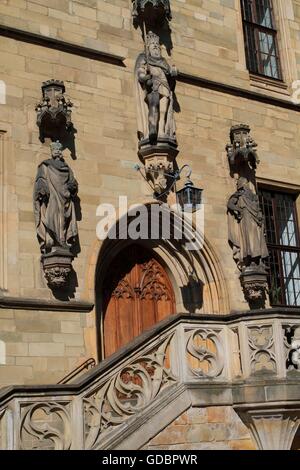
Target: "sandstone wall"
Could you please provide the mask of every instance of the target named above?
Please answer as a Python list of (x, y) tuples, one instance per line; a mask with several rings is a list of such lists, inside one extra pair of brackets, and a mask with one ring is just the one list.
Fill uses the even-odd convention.
[(251, 438), (248, 430), (231, 407), (213, 407), (209, 408), (191, 408), (154, 438), (143, 448), (146, 450), (256, 450), (256, 447)]

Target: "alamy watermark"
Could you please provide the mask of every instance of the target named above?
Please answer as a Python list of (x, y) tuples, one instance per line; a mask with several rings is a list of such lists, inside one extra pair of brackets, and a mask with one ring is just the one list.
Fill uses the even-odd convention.
[(196, 211), (190, 213), (190, 206), (185, 206), (182, 211), (176, 203), (171, 207), (166, 204), (150, 204), (148, 205), (136, 204), (129, 206), (127, 196), (119, 196), (119, 201), (118, 208), (108, 203), (99, 205), (96, 212), (96, 216), (101, 218), (97, 225), (96, 229), (97, 239), (102, 240), (108, 239), (115, 240), (124, 240), (128, 239), (133, 240), (180, 240), (184, 243), (187, 250), (192, 251), (201, 249), (203, 247), (204, 229), (204, 204), (198, 205)]

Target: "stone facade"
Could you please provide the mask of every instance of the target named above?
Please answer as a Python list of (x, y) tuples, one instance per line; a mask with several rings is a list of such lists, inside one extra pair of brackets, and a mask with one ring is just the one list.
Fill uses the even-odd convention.
[(8, 386), (13, 384), (56, 383), (86, 359), (86, 353), (84, 331), (86, 324), (86, 313), (54, 312), (0, 309), (1, 333), (1, 340), (5, 342), (6, 348), (6, 364), (0, 367), (0, 376), (1, 386)]
[[(63, 376), (89, 358), (101, 359), (99, 340), (101, 332), (97, 307), (96, 273), (102, 246), (96, 235), (96, 209), (100, 203), (118, 204), (119, 195), (127, 195), (129, 204), (152, 203), (152, 193), (132, 167), (137, 163), (137, 122), (134, 83), (134, 64), (143, 47), (141, 31), (133, 26), (131, 14), (132, 0), (2, 0), (0, 6), (0, 80), (6, 84), (5, 104), (0, 100), (0, 339), (6, 346), (6, 363), (0, 366), (0, 387), (17, 384), (57, 383)], [(175, 94), (179, 105), (175, 118), (179, 153), (177, 165), (189, 164), (193, 171), (193, 183), (204, 190), (206, 248), (200, 256), (198, 275), (204, 285), (203, 304), (192, 313), (226, 315), (232, 312), (249, 310), (239, 282), (239, 273), (233, 259), (227, 236), (226, 202), (235, 189), (235, 183), (230, 174), (225, 147), (231, 126), (246, 121), (259, 148), (261, 162), (256, 175), (258, 181), (300, 192), (300, 109), (292, 105), (293, 82), (300, 79), (300, 9), (298, 0), (274, 0), (284, 84), (280, 85), (251, 76), (246, 67), (240, 0), (218, 0), (211, 2), (188, 0), (172, 0), (171, 40), (167, 34), (163, 39), (164, 56), (180, 70)], [(80, 251), (73, 262), (74, 273), (68, 290), (57, 296), (48, 287), (41, 268), (39, 244), (36, 238), (32, 196), (37, 166), (49, 156), (49, 141), (41, 145), (34, 107), (40, 98), (42, 82), (53, 78), (64, 81), (66, 93), (73, 103), (72, 121), (76, 130), (75, 143), (63, 152), (78, 182), (80, 203), (79, 229)], [(230, 406), (190, 409), (145, 445), (146, 449), (199, 448), (250, 449), (255, 448), (247, 430)], [(188, 313), (180, 294), (183, 286), (178, 283), (176, 300), (178, 313)], [(50, 39), (48, 48), (39, 37)]]
[(146, 450), (256, 450), (256, 447), (251, 438), (248, 430), (231, 407), (212, 407), (210, 408), (191, 408), (172, 423), (147, 444), (144, 448)]

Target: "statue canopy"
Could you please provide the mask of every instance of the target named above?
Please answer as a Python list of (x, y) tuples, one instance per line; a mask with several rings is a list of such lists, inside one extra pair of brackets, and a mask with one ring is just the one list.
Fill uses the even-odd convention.
[(144, 21), (149, 24), (161, 21), (165, 19), (169, 21), (172, 19), (171, 13), (170, 2), (169, 0), (133, 0), (133, 8), (132, 15), (134, 19)]

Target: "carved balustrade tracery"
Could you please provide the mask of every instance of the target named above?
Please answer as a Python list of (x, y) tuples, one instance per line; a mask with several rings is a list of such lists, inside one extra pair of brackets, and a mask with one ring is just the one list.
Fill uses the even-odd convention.
[(6, 449), (93, 449), (108, 448), (130, 430), (136, 420), (147, 421), (147, 410), (164, 409), (165, 402), (190, 387), (194, 390), (213, 386), (234, 387), (251, 379), (251, 384), (269, 380), (281, 382), (287, 379), (300, 380), (299, 358), (300, 322), (295, 316), (290, 319), (274, 315), (263, 314), (253, 318), (228, 321), (214, 320), (204, 321), (199, 317), (181, 317), (166, 324), (145, 340), (144, 336), (132, 347), (120, 352), (119, 359), (108, 359), (104, 365), (87, 373), (78, 387), (78, 392), (68, 392), (68, 385), (52, 387), (26, 389), (20, 393), (17, 388), (12, 398), (4, 400), (0, 393), (0, 447)]

